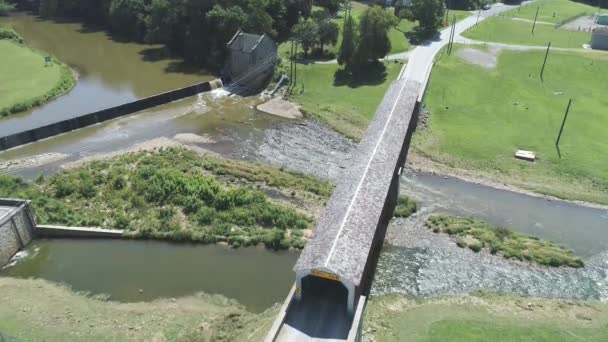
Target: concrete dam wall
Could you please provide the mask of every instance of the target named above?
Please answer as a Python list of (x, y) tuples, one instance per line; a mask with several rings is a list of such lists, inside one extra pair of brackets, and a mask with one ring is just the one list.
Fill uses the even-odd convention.
[(218, 79), (213, 81), (205, 82), (159, 94), (155, 95), (132, 102), (109, 108), (51, 124), (6, 136), (0, 138), (0, 151), (2, 151), (30, 143), (103, 122), (151, 108), (164, 104), (179, 100), (205, 92), (222, 87), (222, 81)]
[(26, 246), (34, 237), (36, 224), (32, 210), (29, 201), (4, 199), (0, 199), (0, 268), (6, 265), (11, 258), (20, 250)]

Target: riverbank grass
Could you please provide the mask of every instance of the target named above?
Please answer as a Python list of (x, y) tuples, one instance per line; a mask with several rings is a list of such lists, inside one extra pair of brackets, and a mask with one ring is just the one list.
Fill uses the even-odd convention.
[[(416, 153), (439, 164), (444, 172), (460, 172), (518, 186), (525, 189), (562, 198), (608, 204), (608, 159), (603, 157), (608, 149), (608, 136), (604, 133), (608, 123), (608, 99), (604, 96), (605, 76), (608, 72), (608, 55), (599, 53), (551, 52), (544, 73), (544, 82), (538, 77), (544, 58), (544, 51), (501, 51), (498, 55), (498, 63), (495, 69), (487, 69), (464, 60), (459, 56), (462, 46), (456, 46), (452, 56), (445, 55), (435, 65), (425, 100), (425, 106), (429, 113), (429, 127), (418, 131), (414, 137), (413, 145)], [(513, 154), (519, 149), (534, 151), (539, 159), (532, 163), (516, 160)], [(569, 99), (574, 101), (557, 151), (555, 144)]]
[(503, 14), (506, 16), (534, 21), (537, 9), (538, 7), (538, 16), (537, 21), (558, 24), (563, 24), (576, 18), (585, 15), (591, 15), (597, 13), (598, 7), (589, 5), (584, 3), (567, 0), (540, 0), (527, 5), (509, 11)]
[(225, 242), (235, 247), (263, 244), (272, 249), (302, 248), (305, 242), (304, 230), (312, 228), (315, 219), (308, 214), (307, 209), (321, 207), (333, 189), (329, 183), (309, 177), (256, 164), (224, 159), (209, 155), (203, 155), (181, 148), (167, 148), (152, 152), (131, 153), (108, 160), (94, 161), (75, 169), (62, 172), (48, 178), (41, 177), (32, 184), (17, 178), (0, 176), (0, 197), (18, 197), (32, 200), (39, 224), (56, 224), (123, 229), (128, 237), (208, 243)]
[(432, 299), (409, 299), (396, 295), (382, 296), (371, 299), (367, 306), (364, 333), (370, 340), (382, 342), (397, 341), (438, 341), (471, 342), (494, 341), (498, 342), (531, 341), (561, 342), (572, 341), (606, 341), (608, 337), (608, 312), (604, 303), (578, 302), (519, 297), (493, 294), (477, 294), (470, 296), (463, 296)]
[(532, 23), (513, 20), (507, 17), (492, 17), (473, 27), (462, 34), (464, 37), (480, 41), (502, 43), (514, 45), (543, 46), (547, 46), (550, 41), (553, 47), (570, 48), (575, 48), (582, 49), (584, 44), (588, 44), (591, 39), (591, 33), (565, 30), (551, 25), (545, 25), (537, 24), (535, 28), (534, 34), (532, 34)]
[(394, 217), (401, 218), (406, 218), (414, 214), (417, 210), (417, 203), (412, 199), (406, 196), (401, 195), (403, 196), (399, 196), (399, 200), (398, 204), (395, 208)]
[(125, 303), (109, 302), (75, 293), (66, 287), (41, 280), (0, 277), (0, 341), (45, 341), (52, 342), (81, 341), (254, 341), (261, 340), (272, 324), (276, 311), (273, 309), (257, 315), (249, 312), (237, 303), (224, 297), (201, 294), (175, 299), (163, 299), (152, 302)]
[(21, 112), (43, 104), (69, 91), (74, 85), (75, 80), (69, 67), (52, 58), (50, 63), (45, 62), (45, 55), (28, 47), (14, 39), (0, 39), (0, 54), (2, 58), (0, 62), (0, 74), (2, 78), (0, 85), (0, 116), (6, 116), (10, 114)]
[(297, 85), (290, 99), (301, 105), (303, 111), (320, 119), (345, 136), (357, 140), (361, 138), (389, 86), (397, 77), (403, 65), (401, 62), (374, 63), (357, 77), (348, 73), (337, 64), (318, 64), (298, 65)]
[(424, 225), (436, 233), (444, 233), (454, 237), (457, 245), (462, 248), (466, 247), (476, 252), (486, 249), (491, 253), (500, 255), (506, 258), (530, 262), (542, 265), (555, 267), (564, 266), (579, 268), (584, 266), (582, 260), (574, 255), (572, 251), (562, 246), (538, 238), (491, 225), (480, 220), (472, 218), (445, 216), (430, 216)]

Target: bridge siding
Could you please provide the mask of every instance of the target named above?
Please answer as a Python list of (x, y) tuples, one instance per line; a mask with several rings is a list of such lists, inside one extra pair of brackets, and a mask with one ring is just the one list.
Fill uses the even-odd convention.
[[(352, 162), (339, 182), (316, 228), (312, 238), (305, 247), (293, 270), (299, 273), (319, 268), (328, 269), (338, 275), (341, 279), (359, 288), (368, 264), (368, 258), (373, 247), (377, 228), (383, 215), (386, 200), (400, 162), (404, 162), (403, 148), (407, 139), (411, 117), (414, 111), (420, 85), (416, 82), (399, 80), (391, 85), (379, 107), (363, 139), (354, 154)], [(365, 171), (371, 159), (371, 163), (367, 172)], [(358, 194), (356, 188), (361, 184)], [(394, 105), (395, 109), (391, 115)], [(334, 245), (336, 238), (338, 242)]]

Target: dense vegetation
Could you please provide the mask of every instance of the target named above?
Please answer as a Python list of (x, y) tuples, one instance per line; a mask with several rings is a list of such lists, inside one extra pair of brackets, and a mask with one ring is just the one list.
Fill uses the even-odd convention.
[(234, 246), (264, 244), (272, 248), (302, 247), (304, 242), (302, 229), (312, 228), (313, 218), (287, 205), (270, 200), (263, 191), (252, 186), (269, 187), (282, 190), (291, 198), (299, 194), (321, 202), (333, 190), (329, 184), (309, 177), (294, 174), (255, 164), (221, 159), (207, 155), (201, 156), (185, 149), (163, 149), (153, 153), (133, 153), (105, 161), (95, 161), (77, 169), (63, 172), (48, 178), (41, 177), (33, 183), (26, 182), (18, 178), (0, 177), (0, 197), (18, 197), (32, 200), (39, 223), (62, 224), (80, 226), (95, 226), (126, 229), (132, 237), (152, 238), (210, 243), (225, 241)]
[[(291, 29), (301, 17), (310, 15), (311, 9), (307, 0), (290, 1), (286, 0), (232, 0), (228, 1), (212, 0), (91, 0), (84, 1), (71, 0), (39, 0), (37, 9), (42, 17), (68, 16), (81, 18), (85, 23), (107, 27), (116, 35), (132, 40), (166, 44), (171, 50), (191, 62), (219, 68), (223, 63), (226, 51), (225, 45), (239, 28), (252, 33), (268, 34), (275, 40), (282, 41), (290, 36)], [(328, 6), (335, 6), (332, 1), (326, 1)]]
[(403, 196), (399, 196), (399, 202), (396, 208), (394, 213), (394, 217), (405, 218), (410, 216), (416, 212), (417, 208), (417, 203), (413, 200), (406, 196), (401, 195)]
[(446, 233), (456, 238), (456, 242), (459, 247), (467, 247), (477, 253), (486, 247), (493, 254), (498, 254), (508, 259), (533, 262), (541, 265), (554, 267), (565, 266), (578, 268), (584, 266), (582, 260), (574, 255), (572, 251), (562, 246), (530, 236), (490, 225), (478, 219), (446, 216), (430, 216), (424, 225), (436, 233)]
[(0, 0), (0, 16), (4, 16), (9, 14), (15, 7), (14, 5), (15, 4), (9, 3), (5, 0)]
[(28, 47), (23, 44), (23, 40), (14, 30), (0, 28), (0, 54), (3, 58), (0, 67), (0, 73), (2, 77), (2, 84), (0, 84), (0, 117), (28, 110), (45, 103), (67, 92), (74, 86), (75, 82), (71, 69), (66, 65), (51, 57), (50, 63), (45, 62), (45, 55)]

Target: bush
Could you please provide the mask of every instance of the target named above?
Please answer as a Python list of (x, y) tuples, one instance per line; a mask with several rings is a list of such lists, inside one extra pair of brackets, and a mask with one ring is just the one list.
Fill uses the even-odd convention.
[[(0, 0), (0, 16), (6, 16), (12, 11), (15, 9), (15, 5), (10, 3), (8, 3), (4, 0)], [(0, 28), (0, 32), (1, 34), (1, 30)], [(1, 37), (0, 35), (0, 39), (2, 39)]]
[(505, 258), (532, 262), (542, 265), (555, 267), (566, 266), (578, 268), (584, 266), (583, 261), (574, 255), (572, 251), (553, 243), (502, 228), (492, 226), (478, 219), (446, 216), (430, 216), (424, 225), (436, 233), (442, 232), (454, 236), (457, 245), (462, 248), (467, 247), (475, 252), (479, 252), (484, 248), (489, 248), (491, 254), (500, 254)]
[(417, 211), (417, 203), (413, 200), (406, 196), (400, 196), (399, 198), (399, 202), (396, 208), (394, 213), (394, 217), (398, 217), (405, 218), (410, 216)]

